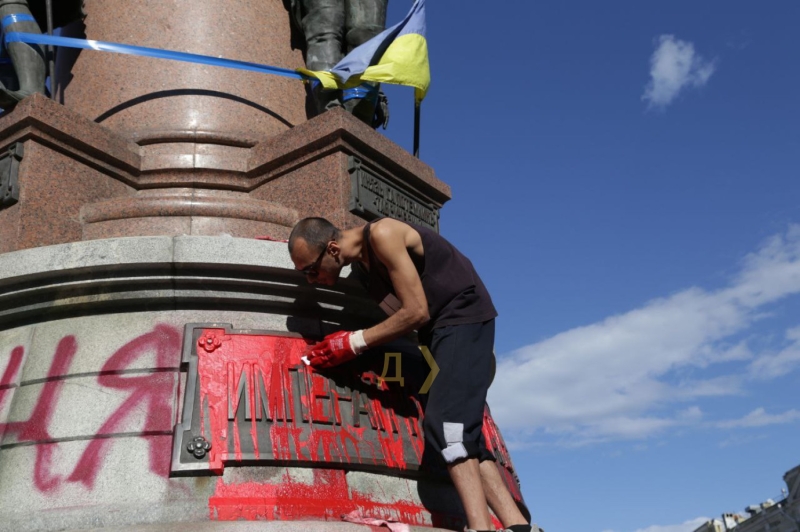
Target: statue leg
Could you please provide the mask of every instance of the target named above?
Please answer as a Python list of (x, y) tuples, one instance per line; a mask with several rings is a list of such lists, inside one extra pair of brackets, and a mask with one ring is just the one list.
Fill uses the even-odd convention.
[[(11, 59), (16, 77), (15, 84), (9, 76), (4, 76), (0, 85), (0, 107), (8, 109), (24, 98), (36, 92), (44, 94), (46, 73), (45, 54), (39, 45), (32, 46), (24, 43), (14, 42), (7, 45), (7, 52)], [(26, 0), (0, 0), (0, 19), (11, 14), (32, 15)], [(5, 28), (6, 32), (15, 31), (40, 34), (41, 30), (35, 21), (22, 21), (10, 25)]]
[[(346, 33), (345, 38), (348, 52), (382, 32), (385, 28), (388, 0), (346, 0)], [(367, 83), (374, 91), (355, 90), (345, 91), (344, 98), (344, 105), (347, 110), (364, 122), (373, 127), (381, 125), (386, 129), (389, 114), (388, 101), (377, 83)]]
[[(344, 56), (343, 51), (345, 12), (344, 0), (302, 0), (302, 11), (303, 15), (301, 23), (306, 41), (306, 66), (309, 70), (324, 71), (332, 69)], [(312, 86), (312, 94), (314, 98), (318, 114), (334, 106), (341, 106), (340, 91), (330, 90), (324, 90), (320, 84)]]
[(346, 40), (348, 53), (353, 49), (367, 41), (380, 33), (385, 29), (388, 0), (346, 0), (346, 25), (347, 31), (345, 36)]

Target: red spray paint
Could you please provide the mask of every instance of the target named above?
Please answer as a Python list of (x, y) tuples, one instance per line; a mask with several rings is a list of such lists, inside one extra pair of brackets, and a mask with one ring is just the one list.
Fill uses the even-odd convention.
[[(47, 429), (52, 417), (53, 410), (64, 381), (58, 378), (65, 374), (77, 350), (77, 343), (74, 336), (66, 336), (59, 342), (52, 362), (47, 374), (48, 380), (44, 385), (30, 418), (25, 421), (0, 424), (0, 434), (15, 434), (18, 441), (38, 441), (45, 442), (51, 439)], [(62, 479), (49, 473), (55, 445), (36, 445), (36, 458), (34, 470), (34, 484), (38, 490), (45, 492), (51, 491), (59, 485)]]
[[(369, 398), (363, 393), (354, 391), (351, 397), (342, 397), (328, 378), (305, 366), (300, 359), (306, 347), (303, 339), (266, 335), (227, 334), (221, 329), (203, 330), (197, 346), (201, 404), (208, 408), (210, 427), (201, 426), (202, 433), (213, 444), (209, 456), (210, 469), (219, 475), (226, 461), (242, 459), (242, 437), (250, 438), (255, 457), (260, 457), (259, 448), (269, 447), (273, 459), (320, 462), (382, 464), (399, 469), (407, 469), (405, 441), (410, 440), (415, 457), (420, 460), (424, 444), (418, 420), (403, 419), (390, 408), (385, 408), (377, 396)], [(363, 456), (364, 434), (368, 427), (343, 422), (342, 405), (349, 403), (353, 410), (352, 415), (357, 421), (364, 411), (376, 433), (377, 446), (373, 446), (367, 456)], [(362, 375), (362, 381), (372, 385), (384, 396), (389, 393), (387, 384), (371, 371)], [(259, 442), (257, 426), (266, 417), (269, 421), (269, 442)], [(245, 420), (235, 413), (243, 407), (245, 411)]]
[(512, 495), (515, 501), (522, 502), (522, 494), (513, 472), (515, 471), (512, 463), (510, 455), (501, 434), (490, 413), (488, 406), (484, 412), (484, 420), (482, 430), (486, 444), (488, 450), (499, 458), (495, 463), (505, 483)]
[(219, 478), (214, 496), (209, 499), (210, 520), (297, 520), (308, 519), (340, 521), (343, 515), (356, 511), (367, 517), (397, 521), (417, 525), (430, 525), (430, 519), (426, 517), (427, 512), (421, 505), (400, 501), (388, 503), (377, 502), (372, 497), (356, 492), (348, 487), (345, 471), (337, 470), (314, 469), (314, 484), (299, 483), (290, 479), (288, 473), (278, 484), (262, 484), (251, 482), (229, 485)]
[[(8, 365), (0, 378), (0, 409), (2, 409), (6, 396), (10, 390), (15, 386), (14, 381), (21, 365), (24, 353), (24, 349), (21, 345), (13, 349), (10, 356)], [(0, 431), (0, 442), (2, 439), (3, 433), (1, 428)]]
[[(146, 435), (170, 430), (172, 423), (172, 397), (175, 381), (174, 373), (160, 373), (131, 377), (114, 373), (128, 368), (133, 362), (152, 351), (156, 352), (156, 364), (158, 368), (177, 367), (180, 355), (181, 335), (175, 328), (159, 324), (152, 332), (142, 335), (125, 345), (106, 361), (97, 382), (106, 387), (118, 390), (130, 390), (130, 395), (123, 403), (105, 422), (97, 432), (97, 437), (116, 433), (122, 423), (132, 412), (145, 406), (147, 414), (145, 425), (141, 431)], [(67, 481), (80, 482), (91, 489), (112, 440), (108, 438), (97, 438), (90, 442)], [(170, 452), (164, 449), (162, 439), (155, 438), (150, 440), (150, 471), (160, 476), (167, 476), (169, 472)]]
[[(136, 377), (128, 377), (118, 374), (139, 358), (155, 350), (157, 369), (174, 368), (177, 372), (180, 356), (181, 334), (175, 327), (159, 325), (154, 330), (131, 341), (111, 356), (102, 367), (98, 380), (101, 385), (120, 390), (130, 390), (131, 395), (103, 424), (95, 435), (100, 437), (92, 440), (84, 451), (72, 473), (65, 479), (50, 473), (51, 465), (58, 443), (53, 442), (48, 430), (62, 386), (78, 347), (75, 337), (71, 335), (63, 337), (58, 344), (44, 384), (30, 418), (22, 422), (0, 423), (0, 435), (7, 433), (16, 435), (16, 442), (37, 441), (33, 483), (39, 491), (47, 493), (59, 487), (64, 481), (79, 482), (91, 488), (102, 465), (105, 454), (112, 440), (108, 438), (133, 411), (146, 405), (147, 421), (140, 435), (146, 436), (167, 431), (172, 427), (172, 405), (174, 385), (174, 373), (158, 373)], [(150, 438), (150, 471), (165, 477), (168, 475), (170, 455), (169, 441), (164, 438)], [(11, 362), (0, 381), (0, 401), (4, 400), (6, 390), (19, 368), (22, 357), (22, 347), (12, 351)]]

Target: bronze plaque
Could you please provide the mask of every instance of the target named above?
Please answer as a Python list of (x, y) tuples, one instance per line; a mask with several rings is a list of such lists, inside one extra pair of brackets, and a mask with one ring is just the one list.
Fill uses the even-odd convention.
[(387, 217), (427, 227), (437, 232), (439, 231), (439, 209), (419, 198), (411, 191), (402, 189), (374, 171), (364, 166), (358, 158), (350, 157), (349, 170), (351, 177), (351, 196), (349, 208), (351, 213), (355, 214), (369, 221), (381, 217)]

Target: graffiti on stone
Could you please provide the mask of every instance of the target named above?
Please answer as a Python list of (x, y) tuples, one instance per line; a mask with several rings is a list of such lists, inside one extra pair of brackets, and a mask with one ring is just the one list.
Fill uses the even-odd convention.
[[(175, 391), (174, 372), (162, 371), (144, 375), (127, 375), (127, 371), (136, 360), (155, 353), (158, 368), (176, 367), (180, 349), (180, 331), (171, 326), (159, 325), (152, 331), (135, 338), (116, 351), (107, 359), (95, 378), (98, 384), (105, 389), (120, 391), (128, 397), (105, 419), (98, 430), (92, 436), (71, 473), (65, 476), (53, 473), (53, 464), (61, 441), (51, 435), (51, 424), (65, 385), (69, 380), (66, 376), (79, 348), (75, 335), (64, 336), (58, 343), (44, 382), (28, 420), (0, 422), (0, 450), (35, 444), (36, 454), (32, 482), (39, 492), (50, 493), (66, 483), (80, 483), (91, 490), (103, 464), (104, 458), (123, 422), (142, 409), (146, 411), (146, 423), (133, 434), (127, 429), (126, 434), (143, 437), (170, 434), (164, 429), (172, 424), (172, 403)], [(0, 379), (0, 410), (5, 405), (8, 393), (19, 374), (24, 348), (20, 346), (12, 349), (10, 361)], [(169, 468), (169, 450), (150, 438), (149, 470), (159, 476), (167, 477)]]
[[(422, 425), (425, 396), (419, 392), (432, 370), (420, 351), (413, 347), (405, 352), (396, 347), (390, 349), (403, 357), (402, 374), (393, 379), (386, 379), (385, 357), (365, 354), (347, 364), (321, 372), (300, 362), (308, 342), (299, 336), (257, 331), (237, 331), (227, 324), (189, 324), (185, 331), (183, 361), (188, 376), (181, 421), (175, 429), (171, 472), (173, 476), (222, 473), (226, 466), (256, 464), (309, 465), (381, 472), (394, 475), (417, 476), (421, 470), (429, 474), (447, 476), (443, 466), (425, 453)], [(484, 435), (489, 449), (495, 454), (502, 475), (518, 502), (522, 500), (518, 480), (505, 444), (487, 408), (484, 423)], [(200, 437), (210, 444), (208, 452), (199, 457), (193, 453), (195, 439)]]

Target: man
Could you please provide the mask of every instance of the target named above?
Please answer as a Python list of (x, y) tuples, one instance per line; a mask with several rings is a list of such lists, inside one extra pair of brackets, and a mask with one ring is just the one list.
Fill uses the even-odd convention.
[(492, 524), (487, 504), (511, 532), (530, 532), (532, 528), (516, 506), (487, 450), (481, 429), (486, 395), (492, 375), (495, 309), (488, 292), (468, 259), (446, 240), (430, 229), (385, 218), (343, 232), (323, 218), (306, 218), (296, 224), (289, 238), (289, 250), (296, 269), (306, 275), (308, 282), (329, 285), (335, 284), (343, 267), (348, 265), (365, 273), (371, 295), (390, 317), (371, 328), (354, 332), (339, 331), (311, 347), (307, 359), (312, 366), (326, 368), (351, 360), (366, 349), (391, 341), (417, 329), (422, 343), (428, 345), (440, 370), (430, 389), (423, 423), (426, 445), (432, 446), (442, 457), (464, 506), (471, 531), (490, 531)]

